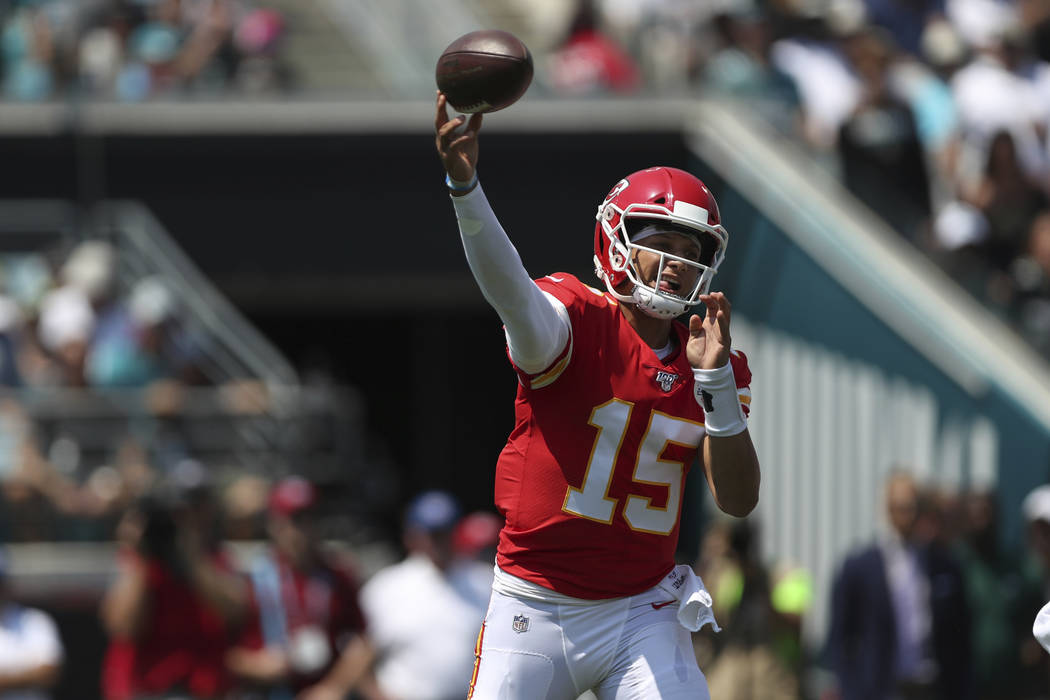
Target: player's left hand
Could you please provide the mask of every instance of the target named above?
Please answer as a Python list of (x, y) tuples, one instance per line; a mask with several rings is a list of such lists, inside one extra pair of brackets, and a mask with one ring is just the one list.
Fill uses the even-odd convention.
[(731, 304), (722, 292), (700, 295), (700, 301), (706, 305), (706, 314), (703, 319), (695, 313), (689, 318), (689, 329), (690, 335), (686, 348), (687, 358), (691, 366), (696, 369), (715, 369), (728, 364), (731, 346), (730, 325)]

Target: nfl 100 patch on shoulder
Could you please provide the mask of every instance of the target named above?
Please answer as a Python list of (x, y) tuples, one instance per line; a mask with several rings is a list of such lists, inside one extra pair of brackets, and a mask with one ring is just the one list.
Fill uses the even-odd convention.
[(664, 370), (658, 370), (655, 379), (656, 382), (664, 392), (670, 392), (679, 380), (679, 375), (676, 373)]

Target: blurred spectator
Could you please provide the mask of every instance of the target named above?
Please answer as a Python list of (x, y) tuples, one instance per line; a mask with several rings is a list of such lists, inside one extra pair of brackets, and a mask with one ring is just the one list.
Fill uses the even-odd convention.
[(40, 101), (50, 97), (55, 88), (56, 78), (53, 71), (54, 51), (53, 32), (43, 7), (34, 3), (22, 3), (8, 16), (0, 29), (0, 53), (3, 69), (3, 93), (5, 97), (20, 101)]
[(50, 360), (48, 369), (31, 377), (35, 385), (43, 385), (81, 387), (86, 385), (85, 372), (85, 363), (90, 341), (95, 327), (96, 317), (87, 294), (77, 286), (67, 284), (46, 294), (40, 303), (40, 312), (37, 324), (37, 333), (41, 345)]
[(15, 601), (10, 581), (10, 564), (5, 554), (0, 551), (0, 700), (46, 700), (51, 697), (50, 689), (58, 679), (64, 660), (64, 648), (56, 626), (50, 615), (41, 610), (21, 605)]
[[(23, 289), (19, 297), (37, 311), (34, 336), (28, 338), (20, 336), (22, 346), (18, 350), (21, 373), (29, 386), (84, 386), (86, 357), (101, 313), (112, 303), (114, 287), (115, 253), (110, 245), (101, 241), (84, 241), (72, 249), (58, 270), (54, 288), (41, 292), (37, 306), (36, 292), (25, 289), (25, 279), (15, 283)], [(32, 268), (21, 267), (23, 274)]]
[(226, 541), (243, 541), (262, 539), (266, 534), (265, 524), (271, 487), (270, 481), (260, 474), (245, 473), (236, 475), (226, 486), (223, 492), (224, 534)]
[(928, 224), (931, 208), (926, 158), (911, 108), (891, 92), (890, 77), (893, 48), (885, 36), (870, 28), (851, 33), (842, 40), (850, 67), (860, 81), (861, 93), (850, 114), (841, 125), (837, 141), (844, 182), (847, 188), (901, 234), (913, 241), (919, 240), (923, 226)]
[(503, 518), (489, 511), (475, 511), (465, 516), (457, 523), (453, 533), (453, 547), (456, 555), (464, 559), (474, 559), (484, 563), (495, 562), (499, 533), (503, 525)]
[(0, 387), (20, 387), (23, 382), (19, 366), (19, 347), (24, 342), (25, 328), (25, 315), (18, 302), (0, 288)]
[(448, 492), (428, 491), (418, 495), (408, 506), (403, 523), (403, 542), (408, 555), (404, 560), (380, 570), (369, 579), (362, 589), (361, 599), (371, 638), (378, 655), (375, 672), (379, 687), (383, 693), (401, 700), (449, 700), (466, 695), (474, 659), (474, 647), (487, 606), (493, 565), (473, 560), (457, 560), (453, 547), (453, 533), (459, 518), (459, 505)]
[(162, 379), (173, 379), (196, 383), (199, 379), (195, 362), (196, 349), (190, 336), (178, 323), (175, 295), (160, 277), (152, 276), (139, 280), (132, 289), (125, 304), (111, 312), (106, 323), (96, 333), (86, 360), (86, 375), (92, 385), (104, 387), (136, 386), (142, 387)]
[(68, 0), (37, 0), (16, 4), (12, 10), (0, 4), (0, 84), (4, 97), (18, 101), (40, 101), (74, 91), (86, 96), (136, 101), (188, 91), (218, 93), (229, 91), (255, 93), (289, 89), (292, 78), (283, 59), (280, 41), (285, 25), (283, 16), (272, 8), (256, 7), (252, 0), (96, 0), (92, 2), (72, 2)]
[(557, 92), (579, 95), (588, 95), (608, 93), (629, 93), (636, 90), (640, 83), (639, 71), (634, 59), (610, 37), (601, 31), (594, 0), (577, 0), (577, 8), (571, 21), (566, 37), (552, 53), (548, 70), (552, 85)]
[(216, 542), (216, 515), (207, 473), (199, 463), (186, 461), (123, 518), (116, 534), (121, 548), (117, 576), (104, 597), (101, 609), (102, 624), (110, 639), (103, 671), (103, 694), (106, 700), (134, 700), (138, 698), (219, 698), (231, 685), (223, 662), (235, 627), (241, 622), (247, 606), (247, 590)]
[(986, 302), (993, 293), (991, 289), (997, 276), (988, 263), (986, 250), (989, 236), (989, 225), (984, 215), (977, 207), (963, 201), (951, 201), (940, 209), (933, 221), (931, 240), (928, 245), (931, 256), (956, 282), (978, 299)]
[(804, 141), (819, 151), (826, 151), (834, 148), (842, 125), (854, 109), (862, 94), (862, 87), (858, 78), (851, 71), (833, 39), (836, 33), (857, 30), (856, 23), (849, 23), (844, 27), (834, 26), (825, 22), (809, 33), (786, 36), (775, 41), (770, 53), (774, 66), (792, 78), (798, 88), (802, 101)]
[(980, 209), (989, 224), (989, 239), (987, 247), (988, 261), (999, 270), (1004, 271), (1008, 269), (1014, 257), (1024, 251), (1032, 222), (1038, 214), (1050, 207), (1050, 201), (1045, 190), (1037, 185), (1025, 171), (1019, 161), (1014, 139), (1009, 132), (999, 131), (990, 140), (985, 168), (976, 186), (968, 195), (969, 201)]
[(279, 481), (271, 492), (267, 527), (271, 548), (253, 561), (251, 568), (253, 613), (238, 643), (227, 655), (228, 668), (246, 685), (237, 696), (243, 700), (251, 698), (298, 698), (302, 700), (337, 700), (345, 697), (368, 672), (374, 654), (364, 634), (364, 621), (357, 603), (358, 591), (354, 575), (323, 552), (317, 524), (317, 494), (314, 485), (297, 476)]
[(917, 56), (921, 54), (922, 37), (925, 29), (933, 21), (943, 17), (945, 10), (945, 0), (863, 0), (868, 22), (885, 30), (891, 35), (895, 44), (912, 55)]
[(906, 102), (913, 111), (919, 137), (927, 156), (932, 201), (935, 209), (954, 198), (956, 186), (954, 178), (960, 143), (958, 110), (948, 81), (950, 77), (968, 58), (968, 49), (950, 23), (943, 19), (930, 21), (923, 32), (921, 60), (913, 56), (899, 55), (891, 71), (890, 80), (894, 93)]
[(282, 42), (286, 29), (283, 16), (272, 9), (256, 9), (243, 17), (234, 29), (233, 40), (237, 53), (232, 80), (233, 88), (237, 92), (255, 95), (286, 91), (293, 87), (294, 77), (281, 52)]
[(12, 401), (4, 404), (3, 419), (11, 433), (6, 437), (12, 442), (7, 446), (10, 451), (11, 469), (0, 484), (4, 501), (0, 514), (0, 531), (7, 542), (18, 542), (46, 541), (56, 538), (56, 510), (49, 504), (47, 483), (51, 475), (50, 467), (41, 455), (28, 431), (27, 419), (18, 404)]
[(229, 35), (232, 28), (232, 10), (230, 0), (215, 0), (207, 4), (195, 23), (191, 23), (184, 10), (182, 0), (157, 0), (149, 4), (146, 21), (135, 28), (128, 38), (129, 61), (117, 82), (118, 97), (125, 100), (139, 100), (191, 86), (204, 89), (223, 80), (218, 63), (218, 55)]
[(97, 314), (101, 315), (114, 301), (117, 253), (112, 244), (99, 239), (90, 239), (79, 242), (70, 252), (58, 271), (63, 284), (72, 286), (82, 291), (86, 296)]
[(89, 21), (77, 48), (79, 87), (88, 95), (111, 97), (115, 96), (118, 78), (122, 71), (126, 55), (126, 46), (133, 28), (145, 20), (144, 7), (126, 2), (115, 2), (107, 5)]
[(1035, 679), (1025, 674), (1018, 651), (1029, 636), (1033, 608), (1038, 609), (1044, 593), (1023, 566), (1017, 553), (1004, 547), (999, 538), (997, 498), (994, 490), (971, 492), (964, 499), (964, 518), (967, 528), (963, 539), (955, 545), (964, 575), (973, 618), (973, 656), (975, 667), (977, 697), (981, 700), (994, 700), (1001, 697), (1032, 697), (1046, 687), (1047, 678)]
[(768, 18), (752, 2), (744, 2), (717, 16), (714, 20), (724, 45), (707, 61), (702, 87), (714, 95), (723, 95), (747, 101), (748, 106), (757, 109), (762, 118), (785, 135), (801, 135), (801, 97), (793, 79), (778, 68), (771, 59), (772, 32)]
[(1050, 208), (1041, 212), (1034, 218), (1028, 233), (1027, 245), (1022, 254), (1014, 260), (1011, 266), (1011, 275), (1016, 293), (1014, 304), (1016, 317), (1024, 334), (1043, 355), (1050, 358)]
[(778, 644), (786, 626), (793, 627), (796, 619), (783, 619), (774, 607), (771, 574), (759, 559), (759, 551), (755, 526), (750, 520), (738, 520), (727, 526), (728, 547), (721, 556), (705, 561), (701, 576), (715, 593), (716, 616), (724, 630), (714, 636), (718, 652), (705, 668), (711, 695), (722, 700), (749, 700), (753, 698), (792, 700), (801, 697), (798, 668), (779, 656)]
[(453, 571), (452, 577), (457, 581), (463, 597), (477, 602), (485, 611), (491, 592), (491, 588), (500, 530), (503, 526), (503, 518), (489, 511), (474, 511), (461, 518), (454, 528), (452, 539), (454, 562), (451, 567)]
[[(984, 3), (989, 7), (996, 5), (993, 17), (980, 24), (981, 37), (975, 37), (973, 42), (976, 52), (973, 59), (952, 76), (951, 85), (958, 109), (965, 150), (960, 161), (957, 177), (964, 187), (973, 188), (975, 182), (987, 174), (987, 168), (995, 158), (997, 168), (1007, 164), (1005, 158), (1015, 159), (1027, 177), (1042, 178), (1050, 171), (1050, 162), (1044, 140), (1050, 111), (1032, 72), (1038, 67), (1026, 53), (1014, 11), (1009, 5), (998, 3)], [(1012, 140), (1012, 151), (1007, 154), (1000, 143), (1000, 152), (992, 154), (993, 142), (1000, 132), (1007, 132)]]
[(889, 531), (875, 542), (848, 556), (833, 580), (831, 620), (826, 649), (843, 700), (875, 700), (895, 698), (938, 698), (942, 700), (963, 700), (973, 697), (969, 610), (962, 575), (954, 558), (939, 544), (921, 541), (916, 532), (921, 513), (920, 492), (914, 478), (905, 472), (894, 471), (886, 481), (885, 502)]

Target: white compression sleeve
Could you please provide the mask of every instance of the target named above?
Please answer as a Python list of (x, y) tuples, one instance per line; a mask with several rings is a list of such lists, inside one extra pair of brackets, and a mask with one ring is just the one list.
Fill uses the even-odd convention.
[(511, 359), (524, 372), (538, 372), (548, 367), (565, 347), (569, 339), (570, 323), (566, 309), (560, 301), (542, 291), (528, 275), (516, 250), (503, 229), (479, 185), (471, 192), (461, 197), (452, 197), (467, 261), (484, 296), (504, 322)]

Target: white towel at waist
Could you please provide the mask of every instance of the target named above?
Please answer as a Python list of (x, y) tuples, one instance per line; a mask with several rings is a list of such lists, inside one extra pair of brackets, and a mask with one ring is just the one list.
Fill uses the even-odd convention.
[(678, 565), (667, 574), (658, 585), (673, 596), (679, 601), (677, 616), (680, 623), (687, 629), (693, 632), (700, 630), (705, 624), (710, 624), (716, 633), (721, 629), (715, 619), (712, 607), (712, 599), (699, 576), (698, 577), (689, 565)]

